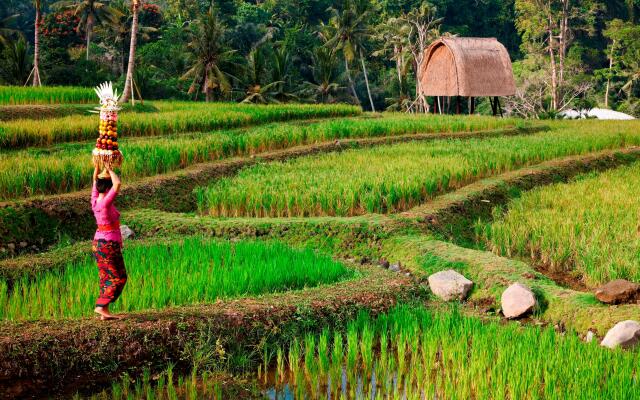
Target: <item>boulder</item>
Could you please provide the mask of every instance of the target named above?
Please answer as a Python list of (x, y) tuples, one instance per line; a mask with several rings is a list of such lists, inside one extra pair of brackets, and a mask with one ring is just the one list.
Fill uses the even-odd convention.
[(625, 348), (629, 348), (639, 343), (640, 341), (640, 323), (632, 320), (627, 320), (618, 323), (608, 331), (601, 343), (601, 345), (609, 348), (614, 348), (618, 346)]
[(126, 225), (121, 225), (120, 228), (121, 234), (123, 239), (129, 239), (135, 236), (135, 234), (133, 230)]
[(595, 290), (595, 297), (600, 301), (607, 304), (619, 304), (633, 302), (640, 296), (640, 284), (635, 283), (622, 279), (617, 279), (606, 284), (600, 287)]
[(391, 264), (388, 269), (393, 272), (399, 272), (400, 270), (401, 269), (399, 264)]
[(429, 287), (434, 294), (445, 301), (456, 300), (465, 300), (474, 283), (463, 276), (454, 270), (446, 270), (432, 274), (428, 278)]
[(504, 316), (509, 319), (517, 318), (525, 315), (533, 310), (537, 303), (535, 296), (531, 289), (524, 285), (516, 282), (507, 288), (503, 293), (501, 299), (501, 305)]

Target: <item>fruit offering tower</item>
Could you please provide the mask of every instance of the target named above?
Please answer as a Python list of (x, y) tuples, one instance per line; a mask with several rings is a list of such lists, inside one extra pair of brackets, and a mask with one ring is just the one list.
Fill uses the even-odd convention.
[(100, 116), (99, 135), (93, 153), (93, 163), (102, 171), (101, 176), (109, 176), (106, 172), (107, 167), (113, 169), (121, 166), (123, 157), (118, 144), (118, 133), (117, 129), (118, 113), (119, 108), (118, 103), (119, 96), (116, 89), (115, 93), (111, 82), (105, 82), (94, 89), (100, 99)]

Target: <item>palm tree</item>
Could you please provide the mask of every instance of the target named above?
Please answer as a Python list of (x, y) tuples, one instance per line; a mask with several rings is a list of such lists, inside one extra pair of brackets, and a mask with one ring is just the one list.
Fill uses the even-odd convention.
[(89, 60), (91, 37), (95, 26), (106, 23), (111, 24), (115, 23), (120, 13), (109, 6), (110, 0), (63, 0), (52, 5), (57, 8), (64, 9), (74, 10), (74, 14), (79, 16), (80, 22), (77, 29), (84, 29), (86, 37), (86, 59)]
[(370, 35), (369, 28), (367, 24), (372, 9), (370, 0), (344, 0), (341, 9), (333, 7), (331, 9), (332, 16), (329, 23), (333, 30), (334, 36), (327, 41), (326, 45), (330, 47), (334, 46), (342, 51), (344, 57), (345, 69), (352, 93), (358, 100), (349, 66), (352, 61), (359, 57), (360, 59), (368, 95), (372, 111), (376, 110), (372, 99), (364, 57), (364, 43)]
[(225, 43), (226, 28), (218, 19), (213, 7), (210, 7), (208, 11), (203, 17), (190, 27), (191, 37), (188, 47), (191, 51), (192, 65), (188, 71), (183, 75), (181, 79), (193, 79), (188, 93), (196, 93), (200, 91), (204, 92), (207, 102), (212, 100), (214, 89), (224, 95), (230, 93), (232, 88), (230, 79), (236, 78), (227, 71), (236, 66), (232, 61), (233, 50), (229, 50)]
[(11, 37), (21, 34), (19, 30), (12, 28), (13, 23), (19, 16), (19, 14), (13, 14), (0, 19), (0, 45), (7, 45), (11, 44)]
[(285, 44), (281, 42), (275, 47), (272, 55), (271, 70), (271, 82), (280, 82), (276, 87), (276, 92), (275, 97), (278, 101), (283, 102), (297, 100), (298, 98), (294, 93), (289, 91), (290, 87), (290, 76), (289, 72), (291, 64), (291, 56), (289, 50)]
[(42, 21), (41, 12), (42, 0), (35, 0), (33, 1), (36, 13), (35, 17), (34, 32), (34, 54), (32, 76), (33, 74), (32, 81), (33, 86), (41, 86), (41, 83), (39, 67), (39, 56), (40, 52), (39, 39), (39, 31), (40, 25)]
[(311, 68), (313, 81), (305, 83), (310, 96), (315, 102), (328, 103), (334, 102), (344, 88), (339, 83), (339, 72), (337, 68), (338, 61), (335, 49), (322, 46), (314, 49), (312, 56), (311, 54), (312, 62)]
[(120, 99), (121, 104), (127, 102), (131, 96), (133, 102), (133, 77), (135, 65), (135, 54), (137, 41), (138, 27), (138, 18), (139, 10), (142, 0), (131, 0), (131, 11), (132, 15), (131, 34), (129, 53), (128, 66), (123, 93)]
[(251, 49), (247, 59), (247, 65), (245, 77), (245, 83), (247, 87), (245, 97), (242, 101), (244, 103), (257, 103), (264, 104), (281, 102), (276, 97), (278, 93), (278, 86), (285, 82), (280, 80), (264, 84), (265, 78), (267, 74), (267, 68), (268, 58), (261, 44)]
[(7, 40), (5, 43), (6, 49), (4, 53), (6, 55), (8, 63), (8, 69), (6, 72), (6, 78), (10, 83), (22, 85), (27, 81), (30, 69), (28, 53), (29, 51), (29, 46), (24, 37), (19, 36), (17, 40)]

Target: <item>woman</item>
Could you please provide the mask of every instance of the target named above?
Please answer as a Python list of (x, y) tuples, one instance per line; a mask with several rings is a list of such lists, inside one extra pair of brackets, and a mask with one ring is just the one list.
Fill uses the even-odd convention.
[(94, 312), (98, 314), (102, 320), (120, 319), (109, 312), (109, 306), (120, 296), (127, 280), (127, 275), (121, 251), (122, 245), (122, 238), (120, 228), (120, 214), (113, 204), (121, 186), (120, 178), (108, 167), (109, 178), (102, 178), (98, 176), (99, 168), (94, 169), (91, 205), (98, 227), (93, 240), (93, 254), (97, 262), (100, 281), (100, 294), (97, 300)]

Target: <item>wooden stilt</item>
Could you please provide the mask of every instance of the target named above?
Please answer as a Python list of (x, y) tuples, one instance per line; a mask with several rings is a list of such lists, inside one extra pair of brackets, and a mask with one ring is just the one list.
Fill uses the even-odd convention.
[(474, 114), (475, 112), (475, 97), (471, 97), (470, 100), (471, 104), (470, 109), (470, 114)]
[(499, 112), (501, 119), (503, 116), (503, 114), (500, 102), (499, 97), (496, 96), (494, 100), (494, 102), (496, 105), (496, 107)]
[(460, 114), (461, 112), (461, 98), (460, 96), (456, 96), (456, 114)]

